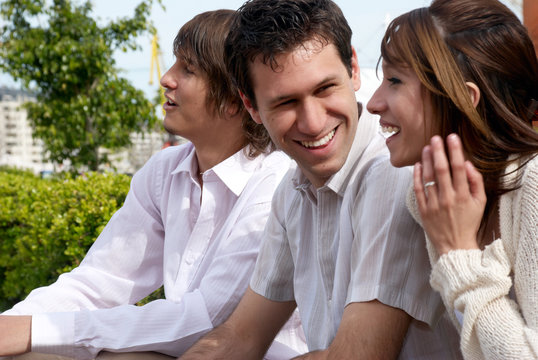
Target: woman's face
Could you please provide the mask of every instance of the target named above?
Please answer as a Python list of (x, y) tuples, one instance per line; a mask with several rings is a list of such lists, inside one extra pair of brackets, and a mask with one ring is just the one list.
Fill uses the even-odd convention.
[(400, 167), (411, 165), (420, 161), (422, 149), (433, 135), (432, 124), (433, 112), (430, 99), (415, 72), (409, 67), (393, 66), (383, 61), (382, 65), (384, 77), (381, 84), (367, 104), (367, 108), (369, 112), (380, 115), (381, 130), (386, 138), (386, 144), (390, 152), (390, 159), (393, 166)]

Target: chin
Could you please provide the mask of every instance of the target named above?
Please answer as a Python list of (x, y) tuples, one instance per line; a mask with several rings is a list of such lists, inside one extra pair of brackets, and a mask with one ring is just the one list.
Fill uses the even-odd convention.
[(176, 130), (168, 124), (167, 125), (166, 119), (163, 123), (163, 126), (165, 130), (169, 133), (176, 135), (178, 135)]

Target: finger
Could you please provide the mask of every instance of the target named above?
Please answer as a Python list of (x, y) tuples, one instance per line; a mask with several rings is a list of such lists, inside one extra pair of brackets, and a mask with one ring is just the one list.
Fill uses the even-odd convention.
[(447, 143), (449, 152), (451, 171), (452, 169), (452, 183), (456, 192), (460, 193), (465, 192), (466, 194), (469, 190), (469, 184), (467, 180), (467, 175), (464, 156), (460, 138), (456, 134), (452, 134), (447, 137)]
[(468, 180), (469, 185), (469, 189), (472, 197), (476, 199), (485, 203), (486, 201), (485, 189), (482, 175), (473, 165), (470, 161), (466, 161), (465, 164), (466, 176)]
[(440, 197), (445, 197), (451, 192), (453, 188), (448, 159), (445, 152), (443, 140), (440, 136), (434, 136), (431, 140), (432, 153), (434, 173), (437, 183), (438, 190)]
[(414, 191), (420, 213), (423, 214), (426, 209), (427, 205), (427, 201), (424, 190), (423, 183), (422, 167), (420, 163), (417, 162), (414, 166), (413, 175), (413, 181)]
[[(436, 204), (437, 194), (437, 187), (435, 184), (435, 174), (433, 166), (432, 150), (430, 145), (428, 145), (423, 148), (422, 155), (422, 171), (424, 186), (424, 192), (428, 202), (431, 202), (432, 204)], [(433, 183), (433, 185), (429, 185)]]
[(433, 161), (431, 151), (431, 145), (427, 145), (423, 148), (422, 153), (422, 158), (421, 160), (423, 181), (424, 183), (432, 181), (435, 181), (435, 176), (433, 166)]

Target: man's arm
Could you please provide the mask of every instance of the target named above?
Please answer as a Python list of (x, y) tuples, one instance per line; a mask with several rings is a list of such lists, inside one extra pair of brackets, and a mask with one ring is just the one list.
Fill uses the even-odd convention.
[(228, 320), (202, 338), (183, 355), (179, 359), (183, 360), (230, 359), (261, 359), (280, 329), (291, 315), (296, 306), (295, 301), (283, 302), (271, 301), (253, 291), (249, 287), (237, 307)]
[(376, 300), (368, 302), (352, 303), (344, 309), (343, 317), (335, 337), (328, 349), (313, 352), (294, 358), (298, 360), (335, 359), (396, 359), (400, 352), (411, 318), (408, 314), (402, 310), (385, 305)]
[(31, 351), (31, 316), (0, 316), (0, 356), (9, 356), (22, 354)]

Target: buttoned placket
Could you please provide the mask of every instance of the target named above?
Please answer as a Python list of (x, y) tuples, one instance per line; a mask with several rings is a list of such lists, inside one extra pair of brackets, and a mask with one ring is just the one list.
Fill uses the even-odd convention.
[[(332, 298), (333, 292), (335, 271), (334, 264), (334, 259), (336, 256), (335, 250), (337, 246), (334, 240), (338, 238), (336, 234), (338, 226), (334, 224), (336, 219), (332, 213), (334, 198), (335, 194), (329, 189), (324, 187), (317, 190), (316, 225), (316, 231), (318, 238), (316, 246), (317, 255), (319, 266), (323, 281), (324, 296), (326, 297), (327, 310), (327, 314), (333, 314), (332, 307)], [(328, 328), (332, 328), (332, 324), (326, 324)], [(334, 321), (333, 316), (331, 316), (331, 321)]]
[[(191, 221), (194, 220), (193, 228), (179, 266), (175, 287), (179, 293), (183, 293), (187, 292), (190, 285), (194, 278), (201, 261), (209, 246), (215, 225), (214, 223), (216, 207), (216, 203), (214, 195), (217, 190), (217, 182), (214, 173), (210, 171), (203, 174), (204, 185), (201, 189), (201, 196), (198, 198), (199, 210), (198, 214), (192, 213)], [(200, 194), (200, 190), (194, 193)], [(194, 198), (192, 204), (196, 201)]]

